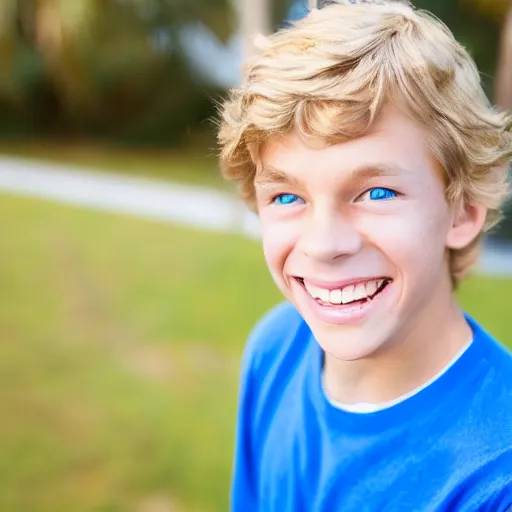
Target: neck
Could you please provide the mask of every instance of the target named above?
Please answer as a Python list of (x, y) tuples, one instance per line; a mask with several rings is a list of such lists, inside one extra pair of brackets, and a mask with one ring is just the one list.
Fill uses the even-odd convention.
[(353, 361), (340, 361), (326, 353), (324, 365), (324, 380), (327, 392), (333, 400), (348, 404), (363, 402), (377, 404), (388, 402), (408, 393), (421, 386), (441, 372), (467, 344), (472, 334), (462, 311), (450, 293), (449, 300), (442, 303), (437, 302), (438, 307), (424, 308), (423, 314), (416, 316), (414, 323), (408, 326), (393, 340), (389, 340), (380, 351), (364, 359)]

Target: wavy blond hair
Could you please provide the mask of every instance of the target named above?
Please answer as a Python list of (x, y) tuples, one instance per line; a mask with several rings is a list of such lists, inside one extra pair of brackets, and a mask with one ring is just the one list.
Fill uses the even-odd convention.
[[(428, 130), (430, 150), (446, 174), (446, 198), (451, 204), (476, 203), (484, 205), (488, 211), (484, 231), (493, 227), (501, 218), (501, 207), (507, 194), (507, 175), (512, 153), (511, 123), (509, 115), (492, 107), (482, 89), (477, 68), (468, 53), (455, 39), (447, 27), (427, 12), (417, 11), (402, 3), (380, 0), (349, 5), (340, 0), (337, 3), (315, 11), (300, 22), (269, 37), (258, 55), (248, 63), (245, 79), (241, 88), (233, 90), (222, 108), (219, 133), (221, 167), (225, 178), (239, 182), (241, 195), (248, 205), (255, 209), (254, 181), (256, 165), (251, 156), (255, 149), (271, 137), (296, 131), (301, 135), (318, 137), (329, 145), (364, 135), (369, 131), (388, 102), (397, 104)], [(481, 235), (465, 249), (450, 251), (450, 273), (456, 286), (478, 258)]]

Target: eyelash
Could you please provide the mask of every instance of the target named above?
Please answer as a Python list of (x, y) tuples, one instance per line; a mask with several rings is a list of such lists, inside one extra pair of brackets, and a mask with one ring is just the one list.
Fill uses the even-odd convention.
[[(359, 198), (363, 198), (367, 195), (375, 191), (384, 191), (384, 197), (373, 199), (369, 198), (374, 202), (379, 201), (387, 201), (395, 198), (399, 196), (400, 194), (394, 190), (389, 188), (383, 187), (374, 187), (369, 189), (360, 195)], [(276, 196), (272, 198), (271, 203), (280, 206), (287, 206), (295, 204), (297, 199), (304, 200), (298, 196), (294, 194), (288, 193), (284, 193)], [(295, 198), (295, 200), (285, 203), (278, 203), (278, 200), (283, 198)]]

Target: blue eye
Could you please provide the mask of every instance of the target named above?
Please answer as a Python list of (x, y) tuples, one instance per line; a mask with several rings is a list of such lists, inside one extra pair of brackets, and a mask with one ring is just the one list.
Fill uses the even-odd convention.
[(386, 200), (394, 198), (398, 195), (395, 191), (385, 188), (377, 187), (370, 190), (369, 193), (370, 200), (375, 201)]
[(272, 202), (277, 205), (290, 205), (298, 202), (299, 201), (303, 201), (301, 198), (296, 195), (292, 194), (280, 194), (274, 198)]

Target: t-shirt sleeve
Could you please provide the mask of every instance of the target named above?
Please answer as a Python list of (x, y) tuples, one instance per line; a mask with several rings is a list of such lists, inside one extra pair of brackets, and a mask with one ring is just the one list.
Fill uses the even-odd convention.
[(235, 454), (231, 493), (231, 512), (257, 512), (258, 504), (255, 459), (253, 430), (254, 426), (253, 414), (254, 408), (254, 382), (250, 352), (245, 351), (242, 363), (238, 409), (238, 417), (236, 431)]
[(502, 512), (512, 512), (512, 448), (497, 458), (493, 468), (488, 470), (489, 474), (493, 475), (494, 479), (489, 483), (488, 488), (492, 489), (494, 486), (497, 490), (495, 493), (494, 497), (489, 504), (488, 510)]
[(489, 507), (489, 510), (495, 510), (499, 512), (512, 512), (512, 475), (512, 466), (508, 469), (509, 473), (509, 482), (498, 498), (496, 502), (492, 502)]
[(480, 473), (481, 479), (475, 489), (470, 489), (474, 492), (469, 500), (470, 505), (467, 510), (478, 510), (484, 512), (512, 512), (512, 449), (505, 451), (481, 468)]
[(255, 512), (260, 510), (258, 491), (259, 465), (258, 440), (256, 436), (261, 418), (262, 384), (264, 377), (269, 371), (269, 364), (276, 361), (276, 352), (282, 344), (282, 339), (293, 323), (298, 324), (299, 316), (295, 309), (288, 303), (282, 303), (271, 310), (259, 321), (252, 331), (247, 341), (242, 359), (235, 446), (234, 466), (233, 470), (231, 492), (231, 512)]
[(493, 504), (495, 503), (490, 504), (489, 510), (495, 510), (499, 512), (512, 512), (512, 484), (511, 484), (500, 499), (499, 498), (499, 503)]

